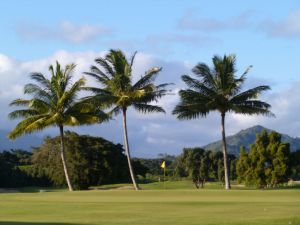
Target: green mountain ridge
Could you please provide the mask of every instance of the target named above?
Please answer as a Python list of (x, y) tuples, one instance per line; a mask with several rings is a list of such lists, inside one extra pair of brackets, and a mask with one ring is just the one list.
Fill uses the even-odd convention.
[[(226, 138), (228, 149), (228, 153), (238, 155), (240, 150), (240, 146), (245, 146), (246, 149), (249, 150), (249, 146), (254, 143), (256, 138), (256, 134), (261, 134), (262, 130), (266, 130), (268, 133), (274, 130), (272, 130), (259, 125), (257, 125), (246, 129), (242, 130), (236, 134), (231, 136), (229, 136)], [(281, 134), (282, 136), (282, 141), (285, 142), (290, 143), (290, 145), (291, 151), (295, 151), (299, 149), (300, 149), (300, 138), (296, 137), (294, 138), (286, 134)], [(222, 149), (222, 144), (221, 140), (219, 141), (213, 142), (207, 145), (203, 146), (204, 149), (216, 151), (221, 151)]]

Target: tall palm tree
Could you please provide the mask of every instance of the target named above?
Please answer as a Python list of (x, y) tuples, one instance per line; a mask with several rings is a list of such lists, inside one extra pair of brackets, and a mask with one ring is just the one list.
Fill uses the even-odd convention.
[(137, 81), (133, 84), (132, 77), (132, 68), (136, 53), (129, 59), (127, 59), (124, 53), (120, 50), (110, 50), (104, 58), (99, 58), (95, 59), (96, 66), (91, 66), (91, 71), (84, 73), (92, 77), (99, 83), (98, 87), (87, 88), (95, 94), (87, 99), (93, 102), (93, 104), (108, 108), (110, 109), (110, 115), (117, 115), (122, 113), (123, 121), (124, 138), (125, 150), (127, 157), (129, 169), (134, 188), (138, 191), (139, 187), (135, 179), (135, 176), (131, 161), (127, 128), (127, 109), (131, 106), (138, 111), (144, 113), (161, 112), (165, 112), (163, 108), (157, 105), (152, 104), (167, 93), (165, 87), (169, 84), (164, 84), (156, 85), (153, 83), (158, 74), (161, 70), (161, 68), (155, 67), (145, 72), (145, 74)]
[(9, 133), (9, 138), (14, 139), (22, 135), (36, 131), (42, 130), (51, 126), (57, 126), (60, 132), (61, 148), (61, 157), (66, 180), (69, 190), (73, 192), (73, 189), (69, 174), (65, 153), (64, 136), (64, 126), (73, 126), (87, 124), (91, 124), (105, 120), (108, 118), (102, 111), (85, 102), (81, 102), (77, 100), (78, 93), (82, 90), (85, 83), (85, 79), (81, 78), (72, 84), (71, 82), (72, 74), (75, 68), (75, 64), (68, 64), (63, 70), (60, 64), (56, 61), (56, 67), (49, 66), (49, 70), (52, 78), (48, 79), (41, 73), (32, 73), (30, 78), (36, 82), (27, 84), (24, 86), (24, 94), (32, 95), (32, 99), (16, 99), (9, 105), (14, 106), (21, 106), (25, 108), (13, 111), (9, 115), (10, 119), (24, 119)]
[(251, 66), (247, 68), (243, 74), (239, 77), (236, 76), (236, 59), (235, 55), (225, 55), (223, 58), (219, 56), (214, 56), (212, 60), (213, 62), (213, 67), (211, 68), (204, 63), (200, 63), (195, 66), (192, 71), (196, 75), (196, 79), (184, 74), (181, 79), (188, 85), (188, 89), (180, 90), (179, 94), (181, 99), (179, 103), (172, 112), (181, 120), (186, 119), (190, 120), (200, 117), (206, 117), (207, 114), (212, 111), (218, 111), (221, 115), (222, 147), (224, 159), (225, 181), (225, 188), (230, 190), (230, 185), (228, 165), (227, 149), (225, 131), (225, 117), (226, 113), (230, 112), (249, 115), (258, 114), (269, 116), (274, 116), (269, 110), (271, 106), (267, 103), (256, 99), (263, 92), (270, 89), (270, 87), (265, 85), (256, 87), (242, 92), (241, 89)]

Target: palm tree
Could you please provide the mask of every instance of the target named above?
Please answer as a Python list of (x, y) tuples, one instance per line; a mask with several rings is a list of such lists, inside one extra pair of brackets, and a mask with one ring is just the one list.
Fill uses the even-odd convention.
[(189, 88), (185, 90), (180, 90), (179, 94), (181, 99), (179, 103), (172, 112), (181, 120), (186, 119), (190, 120), (200, 117), (206, 117), (207, 114), (212, 111), (218, 111), (221, 115), (222, 147), (224, 159), (225, 183), (225, 188), (230, 190), (230, 185), (228, 165), (227, 149), (225, 131), (225, 115), (230, 112), (248, 115), (259, 114), (270, 116), (274, 116), (269, 110), (271, 106), (267, 103), (256, 99), (262, 92), (270, 89), (270, 87), (265, 85), (256, 87), (243, 92), (241, 91), (242, 85), (246, 80), (246, 76), (251, 66), (247, 68), (245, 72), (239, 77), (236, 76), (236, 59), (235, 55), (223, 56), (223, 58), (219, 56), (214, 56), (212, 60), (213, 62), (213, 68), (209, 68), (205, 63), (198, 63), (192, 70), (197, 78), (193, 78), (187, 75), (183, 75), (182, 79)]
[(91, 71), (84, 73), (92, 77), (99, 83), (98, 87), (87, 88), (95, 94), (87, 99), (93, 103), (93, 104), (108, 108), (110, 109), (109, 115), (117, 115), (122, 113), (123, 121), (124, 138), (125, 150), (127, 157), (129, 169), (134, 188), (138, 191), (139, 187), (136, 181), (131, 161), (127, 128), (127, 109), (131, 106), (138, 111), (144, 113), (165, 112), (163, 108), (157, 105), (151, 104), (154, 101), (156, 101), (168, 92), (165, 88), (168, 84), (155, 85), (153, 82), (162, 68), (155, 67), (147, 71), (138, 81), (133, 84), (132, 77), (132, 68), (136, 53), (128, 60), (121, 50), (110, 50), (104, 58), (99, 58), (95, 59), (96, 66), (91, 66)]
[(13, 111), (9, 115), (10, 119), (15, 119), (19, 118), (24, 119), (9, 133), (9, 138), (14, 139), (22, 135), (36, 131), (39, 131), (51, 126), (55, 126), (59, 127), (61, 144), (61, 157), (66, 180), (69, 190), (73, 192), (73, 189), (69, 174), (65, 153), (64, 136), (64, 126), (73, 126), (87, 124), (91, 124), (105, 120), (108, 118), (102, 111), (87, 103), (78, 101), (77, 98), (78, 93), (82, 90), (86, 80), (82, 77), (71, 85), (72, 74), (75, 68), (75, 64), (68, 64), (63, 70), (60, 64), (56, 61), (56, 67), (49, 66), (49, 70), (51, 74), (51, 79), (47, 79), (42, 73), (32, 73), (30, 78), (37, 83), (30, 83), (24, 86), (24, 94), (28, 94), (33, 97), (30, 99), (16, 99), (9, 105), (14, 106), (23, 106), (23, 109)]

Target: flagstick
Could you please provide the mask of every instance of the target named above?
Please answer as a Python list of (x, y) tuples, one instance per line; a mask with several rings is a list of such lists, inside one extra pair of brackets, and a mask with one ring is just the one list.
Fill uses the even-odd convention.
[(165, 189), (165, 166), (164, 168), (164, 191)]

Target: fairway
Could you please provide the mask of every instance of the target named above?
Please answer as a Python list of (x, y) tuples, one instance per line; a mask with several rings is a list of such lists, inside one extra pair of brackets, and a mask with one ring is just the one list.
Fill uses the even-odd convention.
[(138, 192), (131, 190), (104, 190), (72, 192), (53, 192), (31, 193), (0, 194), (0, 225), (21, 225), (40, 224), (45, 225), (58, 224), (81, 225), (85, 224), (126, 225), (153, 225), (160, 224), (165, 225), (216, 224), (226, 224), (231, 225), (246, 224), (250, 225), (255, 224), (259, 225), (268, 224), (273, 225), (296, 224), (300, 224), (300, 190), (234, 190), (228, 191), (203, 189), (205, 190), (143, 190)]

